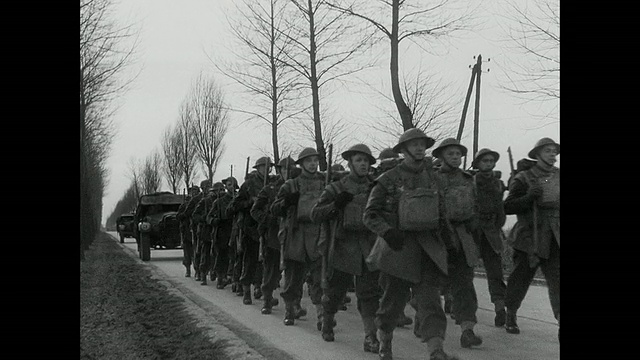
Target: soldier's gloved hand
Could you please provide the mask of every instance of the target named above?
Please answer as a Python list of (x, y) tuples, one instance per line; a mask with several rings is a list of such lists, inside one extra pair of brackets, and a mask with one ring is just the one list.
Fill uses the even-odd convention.
[(383, 237), (385, 241), (394, 251), (399, 251), (402, 249), (404, 242), (404, 235), (402, 231), (394, 228), (392, 228), (385, 233)]
[(335, 206), (339, 209), (341, 209), (345, 207), (348, 202), (352, 201), (354, 197), (351, 193), (345, 191), (336, 195), (335, 204)]
[(543, 190), (541, 186), (536, 184), (529, 187), (527, 194), (528, 195), (533, 198), (537, 198), (541, 196), (542, 196)]
[(289, 207), (290, 206), (297, 204), (300, 196), (300, 193), (298, 192), (294, 192), (296, 193), (291, 193), (286, 195), (285, 198), (285, 206)]

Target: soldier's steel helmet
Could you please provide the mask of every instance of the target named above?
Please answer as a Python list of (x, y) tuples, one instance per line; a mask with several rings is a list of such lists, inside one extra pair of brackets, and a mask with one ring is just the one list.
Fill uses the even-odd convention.
[(360, 153), (364, 154), (368, 157), (370, 164), (374, 164), (377, 160), (373, 156), (369, 147), (364, 144), (356, 144), (351, 147), (347, 150), (342, 153), (342, 157), (346, 160), (349, 161), (352, 156), (356, 153)]
[(533, 149), (528, 153), (528, 157), (532, 159), (536, 159), (538, 151), (543, 147), (547, 145), (555, 145), (557, 150), (558, 155), (560, 152), (560, 145), (550, 138), (545, 137), (539, 140), (538, 141), (535, 145)]
[(289, 168), (293, 168), (295, 165), (295, 161), (289, 156), (285, 158), (282, 158), (275, 167), (276, 166), (282, 168), (286, 168), (288, 163), (288, 165)]
[(487, 148), (484, 148), (479, 150), (476, 154), (474, 159), (472, 162), (472, 168), (478, 168), (478, 163), (481, 158), (485, 155), (490, 154), (494, 156), (496, 163), (499, 159), (500, 155), (495, 151), (491, 150)]
[(335, 164), (331, 166), (331, 170), (334, 171), (345, 171), (344, 165), (343, 167), (341, 164)]
[(257, 159), (253, 167), (254, 169), (261, 165), (267, 165), (271, 166), (275, 165), (270, 159), (269, 157), (262, 157), (258, 159)]
[(223, 181), (226, 183), (228, 181), (232, 181), (234, 185), (235, 188), (238, 189), (239, 189), (238, 183), (235, 177), (231, 176), (227, 178)]
[(440, 158), (443, 149), (449, 146), (455, 146), (459, 147), (462, 153), (462, 157), (467, 155), (467, 148), (464, 146), (460, 144), (460, 143), (457, 139), (453, 138), (446, 138), (441, 142), (439, 146), (432, 151), (432, 155), (437, 158)]
[(435, 140), (429, 137), (421, 130), (417, 128), (412, 128), (407, 130), (401, 135), (397, 144), (392, 149), (395, 153), (400, 153), (402, 148), (403, 144), (411, 140), (416, 139), (425, 139), (426, 141), (427, 149), (431, 147), (435, 144)]
[(196, 186), (198, 185), (194, 185), (192, 186), (188, 189), (191, 193), (192, 191), (194, 192), (198, 192), (200, 191), (200, 187)]
[(214, 183), (212, 189), (210, 189), (214, 191), (217, 190), (223, 190), (224, 188), (224, 184), (221, 182), (218, 182)]
[(319, 154), (315, 148), (309, 147), (304, 149), (303, 149), (299, 155), (295, 163), (298, 164), (302, 163), (303, 160), (308, 157), (313, 156), (319, 156)]
[(395, 159), (399, 158), (399, 155), (391, 148), (384, 148), (380, 153), (378, 157), (379, 161), (380, 160), (395, 158)]
[(200, 187), (204, 189), (205, 188), (209, 188), (211, 185), (211, 180), (207, 179), (206, 179), (202, 181), (201, 180)]

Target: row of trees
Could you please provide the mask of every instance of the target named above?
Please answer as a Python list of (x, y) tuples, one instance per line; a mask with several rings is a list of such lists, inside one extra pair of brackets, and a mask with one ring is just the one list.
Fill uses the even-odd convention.
[[(234, 107), (225, 102), (222, 89), (213, 78), (199, 75), (179, 110), (179, 118), (176, 124), (165, 130), (161, 149), (152, 153), (143, 162), (132, 160), (130, 165), (133, 193), (138, 194), (155, 192), (160, 188), (162, 176), (175, 194), (181, 185), (190, 186), (201, 163), (207, 179), (212, 179), (224, 150), (223, 138), (228, 129), (228, 111), (243, 115), (244, 121), (261, 122), (271, 130), (271, 157), (277, 162), (287, 149), (281, 134), (291, 132), (291, 125), (301, 127), (314, 142), (321, 157), (321, 171), (327, 168), (325, 144), (336, 141), (340, 134), (348, 133), (349, 122), (331, 116), (326, 98), (340, 85), (357, 78), (358, 73), (377, 65), (373, 48), (386, 47), (389, 57), (389, 89), (376, 91), (395, 105), (396, 112), (387, 114), (386, 118), (368, 125), (384, 133), (398, 135), (409, 128), (418, 127), (437, 137), (450, 136), (457, 126), (453, 121), (460, 117), (453, 111), (460, 102), (448, 89), (451, 84), (440, 80), (421, 66), (414, 71), (401, 71), (402, 59), (412, 49), (433, 54), (445, 49), (449, 38), (457, 33), (475, 29), (477, 8), (465, 1), (441, 0), (427, 3), (405, 0), (242, 0), (235, 3), (235, 16), (226, 16), (234, 41), (230, 51), (234, 61), (212, 58), (214, 66), (242, 89), (248, 101), (238, 101)], [(555, 36), (555, 28), (542, 24), (543, 20), (559, 26), (559, 14), (555, 0), (536, 0), (537, 5), (550, 11), (537, 11), (543, 18), (534, 18), (515, 4), (510, 4), (510, 22), (504, 22), (513, 45), (536, 56), (539, 64), (548, 55), (539, 44), (532, 50), (532, 35), (538, 31), (537, 41), (552, 51), (559, 48), (559, 34)], [(522, 82), (537, 88), (536, 95), (559, 96), (558, 78), (555, 83), (539, 76)], [(522, 95), (522, 88), (514, 86), (514, 77), (503, 88)], [(559, 58), (551, 58), (551, 64), (556, 64), (559, 74)], [(521, 75), (533, 72), (521, 70)], [(541, 88), (552, 89), (545, 93)]]
[(109, 0), (80, 0), (80, 7), (80, 257), (84, 259), (84, 252), (100, 230), (100, 223), (102, 215), (102, 198), (106, 187), (108, 171), (105, 167), (115, 132), (111, 117), (114, 111), (113, 102), (117, 95), (121, 93), (130, 82), (122, 79), (119, 75), (132, 58), (136, 41), (130, 48), (121, 48), (122, 39), (135, 37), (135, 34), (130, 27), (122, 27), (112, 21), (111, 13), (112, 5)]

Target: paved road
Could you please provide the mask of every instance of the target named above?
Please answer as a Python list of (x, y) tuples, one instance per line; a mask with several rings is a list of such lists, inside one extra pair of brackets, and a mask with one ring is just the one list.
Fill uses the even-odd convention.
[[(284, 311), (282, 303), (274, 309), (272, 315), (262, 315), (260, 311), (262, 302), (254, 300), (253, 305), (243, 305), (241, 298), (232, 293), (229, 286), (223, 290), (216, 289), (214, 283), (204, 286), (190, 278), (185, 278), (182, 261), (182, 250), (152, 250), (151, 259), (147, 264), (196, 304), (207, 311), (219, 323), (223, 324), (265, 357), (276, 359), (326, 359), (375, 360), (377, 356), (362, 351), (363, 332), (361, 320), (356, 308), (354, 293), (349, 294), (354, 301), (348, 305), (348, 311), (339, 311), (336, 317), (338, 324), (335, 330), (336, 342), (324, 343), (316, 327), (315, 310), (306, 293), (301, 304), (309, 310), (307, 317), (296, 321), (296, 326), (284, 326), (282, 322)], [(493, 360), (500, 359), (536, 360), (545, 359), (559, 359), (560, 347), (557, 338), (558, 327), (549, 304), (547, 288), (543, 286), (531, 286), (519, 314), (520, 335), (507, 334), (504, 329), (493, 327), (493, 307), (490, 303), (486, 280), (478, 277), (475, 282), (479, 305), (476, 333), (484, 338), (484, 343), (479, 347), (472, 349), (462, 349), (458, 341), (462, 330), (449, 319), (445, 344), (446, 351), (463, 359)], [(427, 359), (426, 346), (413, 335), (412, 325), (394, 331), (394, 359)], [(126, 239), (124, 247), (131, 256), (137, 257), (135, 239)], [(408, 305), (405, 312), (413, 318), (414, 310)]]

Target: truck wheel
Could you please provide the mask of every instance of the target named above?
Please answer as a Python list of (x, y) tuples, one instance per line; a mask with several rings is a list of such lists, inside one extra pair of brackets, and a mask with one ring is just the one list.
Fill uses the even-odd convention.
[(150, 259), (150, 254), (151, 250), (150, 245), (150, 236), (148, 235), (141, 235), (140, 244), (140, 257), (142, 261), (149, 261)]

